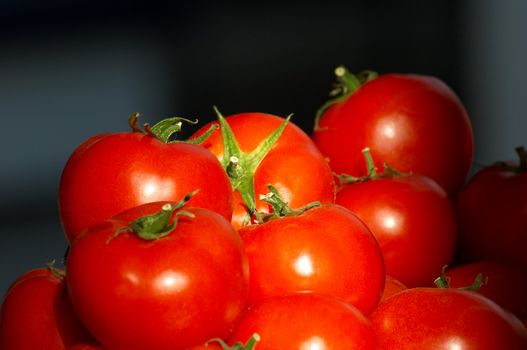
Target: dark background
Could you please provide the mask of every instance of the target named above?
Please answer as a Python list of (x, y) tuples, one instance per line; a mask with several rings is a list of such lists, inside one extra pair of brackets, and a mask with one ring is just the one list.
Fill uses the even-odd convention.
[(120, 1), (0, 0), (0, 110), (2, 135), (0, 141), (0, 296), (14, 278), (29, 269), (42, 266), (54, 257), (60, 260), (66, 246), (58, 218), (56, 198), (61, 171), (71, 152), (85, 139), (97, 133), (127, 130), (127, 116), (138, 110), (148, 122), (175, 115), (200, 118), (202, 123), (213, 119), (212, 106), (216, 104), (225, 115), (246, 111), (263, 111), (283, 116), (294, 112), (293, 121), (310, 133), (315, 111), (325, 100), (332, 83), (334, 66), (345, 63), (353, 72), (371, 68), (380, 72), (411, 72), (437, 76), (451, 86), (464, 103), (473, 123), (475, 135), (475, 161), (486, 164), (499, 159), (514, 158), (514, 146), (527, 143), (527, 95), (525, 85), (527, 78), (527, 2), (520, 0), (496, 1), (379, 1), (314, 4), (288, 1), (260, 4), (238, 1), (219, 4), (213, 1)]

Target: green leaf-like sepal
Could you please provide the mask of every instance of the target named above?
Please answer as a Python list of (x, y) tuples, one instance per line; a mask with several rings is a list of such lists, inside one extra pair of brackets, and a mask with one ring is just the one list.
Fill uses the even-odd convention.
[(176, 210), (180, 209), (200, 190), (196, 190), (188, 194), (181, 200), (174, 204), (167, 203), (162, 207), (160, 211), (153, 214), (143, 216), (136, 219), (127, 226), (120, 229), (107, 241), (109, 241), (125, 231), (129, 231), (135, 234), (139, 237), (145, 240), (156, 240), (164, 237), (170, 234), (176, 227), (179, 217), (182, 216), (193, 218), (194, 214), (185, 210), (178, 211), (174, 217), (173, 214)]
[[(467, 291), (476, 292), (484, 285), (488, 283), (488, 276), (484, 278), (482, 273), (478, 273), (475, 278), (471, 285), (457, 288), (456, 289)], [(447, 288), (451, 288), (450, 283), (450, 277), (446, 275), (447, 265), (443, 266), (441, 276), (434, 280), (434, 284), (439, 288), (443, 289)]]
[(260, 337), (259, 335), (255, 333), (244, 345), (242, 342), (238, 342), (234, 343), (232, 347), (229, 347), (223, 340), (219, 338), (215, 338), (208, 341), (207, 343), (216, 342), (222, 347), (222, 350), (255, 350), (256, 348), (256, 344), (260, 341)]
[(241, 149), (231, 128), (227, 121), (220, 112), (214, 105), (214, 111), (216, 112), (221, 129), (224, 149), (223, 156), (221, 162), (229, 177), (233, 190), (238, 190), (250, 215), (256, 214), (256, 203), (254, 189), (254, 175), (258, 167), (279, 139), (288, 123), (292, 115), (288, 116), (277, 129), (276, 129), (265, 139), (250, 153), (244, 153)]

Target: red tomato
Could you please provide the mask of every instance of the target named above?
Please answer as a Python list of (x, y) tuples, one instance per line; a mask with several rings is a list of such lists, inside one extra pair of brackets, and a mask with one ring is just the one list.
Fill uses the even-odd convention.
[[(160, 230), (165, 236), (151, 240), (143, 239), (129, 229), (122, 229), (130, 224), (118, 218), (142, 216), (145, 212), (156, 213), (161, 209), (161, 203), (150, 203), (121, 214), (117, 218), (93, 227), (82, 235), (73, 243), (67, 260), (68, 290), (74, 306), (82, 320), (104, 347), (114, 350), (181, 349), (204, 342), (214, 337), (225, 338), (229, 335), (234, 323), (246, 306), (248, 279), (248, 264), (241, 240), (228, 221), (218, 213), (202, 208), (184, 207), (172, 215), (172, 220), (178, 218), (175, 228), (170, 229), (170, 221)], [(135, 221), (130, 227), (136, 227)]]
[(41, 268), (27, 272), (16, 280), (9, 288), (2, 305), (0, 320), (0, 350), (47, 350), (51, 349), (58, 350), (65, 350), (72, 344), (92, 338), (75, 313), (65, 288), (65, 284), (63, 278), (55, 274), (48, 268)]
[(515, 314), (518, 318), (523, 319), (527, 317), (527, 275), (521, 270), (510, 266), (495, 262), (476, 262), (458, 266), (448, 269), (445, 273), (449, 281), (450, 287), (455, 288), (470, 286), (476, 277), (480, 272), (486, 282), (477, 290), (478, 294), (482, 295), (490, 299), (505, 309)]
[[(254, 174), (254, 191), (256, 202), (256, 211), (264, 213), (268, 212), (268, 205), (258, 199), (259, 195), (267, 193), (267, 184), (273, 184), (292, 208), (299, 208), (313, 201), (334, 202), (334, 182), (331, 170), (325, 159), (306, 133), (289, 121), (280, 137), (258, 166)], [(264, 113), (240, 113), (225, 118), (235, 137), (238, 145), (242, 152), (247, 154), (255, 150), (260, 143), (264, 140), (284, 122), (284, 118)], [(224, 149), (224, 143), (220, 128), (214, 131), (211, 136), (201, 145), (216, 155), (218, 159), (223, 161)], [(247, 208), (242, 199), (239, 191), (235, 191), (232, 223), (237, 228), (242, 226), (248, 214)], [(208, 124), (198, 131), (191, 139), (198, 137), (211, 126)]]
[(72, 242), (84, 229), (106, 220), (120, 212), (145, 203), (159, 201), (176, 201), (187, 193), (200, 189), (199, 193), (191, 199), (191, 205), (210, 209), (219, 213), (230, 221), (232, 210), (232, 190), (227, 176), (218, 160), (208, 151), (201, 146), (180, 142), (166, 143), (150, 135), (137, 132), (123, 132), (111, 134), (98, 135), (82, 143), (70, 157), (62, 173), (59, 195), (59, 208), (62, 224), (68, 240)]
[(261, 224), (242, 227), (238, 232), (242, 239), (249, 259), (250, 277), (250, 304), (256, 303), (266, 298), (298, 291), (312, 291), (324, 294), (330, 294), (352, 304), (365, 314), (369, 314), (376, 306), (382, 293), (385, 277), (383, 258), (377, 242), (365, 224), (346, 208), (332, 204), (327, 204), (309, 209), (298, 216), (276, 218)]
[(408, 176), (395, 176), (384, 178), (378, 178), (346, 185), (337, 194), (336, 203), (346, 207), (359, 217), (371, 230), (380, 245), (384, 258), (387, 274), (397, 279), (409, 287), (429, 286), (441, 272), (443, 266), (450, 263), (454, 252), (456, 239), (456, 227), (454, 210), (445, 192), (432, 180), (422, 175), (415, 174)]
[(408, 289), (403, 283), (392, 277), (386, 274), (386, 278), (383, 293), (380, 302), (381, 302), (398, 293), (404, 290)]
[[(327, 108), (316, 125), (312, 137), (322, 153), (330, 159), (330, 165), (335, 172), (359, 176), (367, 174), (359, 151), (369, 145), (373, 157), (379, 166), (386, 162), (400, 171), (420, 173), (433, 179), (450, 195), (454, 194), (462, 187), (470, 169), (473, 153), (473, 134), (471, 124), (463, 105), (453, 91), (442, 81), (434, 77), (411, 74), (384, 74), (363, 84), (354, 91), (348, 87), (344, 88), (348, 92), (336, 103)], [(340, 81), (347, 80), (350, 75), (342, 66), (336, 69)]]
[[(527, 256), (526, 252), (527, 242), (527, 161), (527, 155), (523, 154), (521, 164), (510, 162), (506, 164), (497, 164), (480, 170), (470, 181), (462, 192), (458, 196), (456, 206), (459, 228), (459, 257), (466, 261), (491, 260), (503, 262), (527, 271)], [(526, 152), (520, 147), (517, 152)]]
[(319, 349), (344, 350), (357, 349), (377, 349), (377, 340), (368, 320), (358, 309), (336, 298), (309, 293), (297, 293), (284, 296), (267, 299), (251, 308), (244, 316), (236, 328), (230, 339), (230, 343), (240, 339), (246, 339), (255, 333), (259, 334), (260, 340), (256, 347), (257, 350), (267, 350), (286, 349), (290, 350)]
[(415, 288), (403, 291), (382, 302), (370, 317), (370, 319), (378, 337), (381, 348), (387, 350), (396, 349), (417, 350), (438, 349), (467, 349), (490, 350), (500, 349), (517, 350), (527, 350), (527, 331), (518, 319), (506, 312), (490, 300), (476, 293), (454, 289)]
[(257, 343), (260, 339), (259, 335), (255, 334), (244, 344), (241, 342), (237, 342), (230, 347), (223, 340), (215, 339), (199, 345), (188, 348), (185, 350), (254, 350)]
[(73, 346), (68, 348), (67, 350), (105, 350), (102, 346), (97, 344), (91, 343), (78, 343)]

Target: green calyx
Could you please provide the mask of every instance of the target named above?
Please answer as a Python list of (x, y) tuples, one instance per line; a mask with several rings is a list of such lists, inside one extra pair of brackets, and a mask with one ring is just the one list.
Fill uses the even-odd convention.
[(232, 347), (229, 347), (222, 339), (216, 338), (210, 340), (206, 343), (217, 342), (222, 348), (222, 350), (252, 350), (256, 349), (256, 344), (260, 341), (260, 337), (257, 333), (253, 334), (251, 338), (244, 344), (241, 342), (237, 342), (232, 345)]
[(250, 153), (246, 153), (241, 150), (233, 132), (227, 121), (214, 105), (214, 110), (217, 115), (221, 130), (224, 149), (224, 153), (221, 162), (229, 177), (233, 190), (238, 190), (250, 215), (259, 215), (256, 211), (256, 203), (254, 185), (254, 175), (258, 167), (266, 156), (276, 143), (282, 134), (292, 115), (289, 115), (279, 127), (275, 130), (265, 139)]
[(55, 258), (48, 263), (47, 262), (46, 266), (52, 274), (60, 279), (64, 279), (65, 275), (66, 276), (65, 272), (55, 267), (56, 262)]
[(410, 174), (400, 172), (390, 166), (386, 163), (383, 164), (383, 173), (378, 173), (372, 156), (369, 147), (365, 147), (362, 151), (367, 167), (367, 175), (360, 177), (355, 177), (347, 174), (343, 174), (337, 175), (338, 183), (341, 185), (345, 185), (359, 182), (363, 182), (376, 179), (385, 178), (390, 178), (404, 176), (409, 176)]
[[(478, 273), (475, 278), (471, 285), (457, 288), (455, 289), (467, 291), (476, 292), (484, 285), (488, 283), (488, 277), (483, 278), (482, 273)], [(447, 266), (443, 266), (441, 276), (434, 280), (434, 284), (439, 288), (443, 289), (447, 288), (451, 288), (450, 283), (450, 277), (447, 276), (446, 273)]]
[[(127, 231), (135, 234), (142, 239), (147, 240), (156, 240), (164, 237), (168, 235), (176, 228), (179, 217), (184, 216), (190, 218), (195, 218), (194, 214), (188, 211), (180, 210), (198, 191), (198, 190), (188, 194), (180, 201), (174, 204), (166, 203), (168, 204), (163, 205), (160, 211), (153, 214), (140, 217), (131, 222), (129, 225), (118, 230), (107, 242), (116, 237), (122, 233)], [(173, 213), (177, 210), (179, 210), (174, 216)]]
[(139, 125), (138, 118), (139, 120), (139, 113), (133, 113), (129, 118), (129, 124), (133, 131), (151, 136), (165, 143), (184, 142), (194, 144), (200, 144), (207, 139), (217, 126), (215, 125), (211, 126), (203, 135), (193, 140), (181, 141), (173, 139), (176, 134), (181, 131), (183, 122), (194, 125), (198, 123), (198, 120), (191, 120), (180, 117), (174, 117), (166, 118), (151, 126), (147, 123), (143, 124), (142, 129)]
[(320, 107), (316, 112), (314, 130), (317, 131), (323, 130), (319, 126), (320, 119), (323, 113), (332, 106), (345, 100), (357, 90), (361, 85), (378, 77), (378, 73), (368, 70), (362, 71), (355, 75), (349, 72), (349, 70), (344, 66), (342, 65), (337, 67), (334, 71), (335, 76), (337, 80), (329, 94), (331, 98)]
[(285, 217), (291, 217), (298, 216), (308, 210), (312, 208), (317, 207), (321, 205), (319, 201), (312, 202), (301, 208), (295, 209), (291, 209), (288, 205), (288, 203), (284, 201), (277, 189), (273, 185), (269, 184), (267, 186), (270, 192), (264, 195), (260, 195), (259, 199), (271, 205), (273, 209), (272, 213), (266, 214), (260, 213), (258, 217), (259, 223), (263, 223), (268, 221), (274, 219)]

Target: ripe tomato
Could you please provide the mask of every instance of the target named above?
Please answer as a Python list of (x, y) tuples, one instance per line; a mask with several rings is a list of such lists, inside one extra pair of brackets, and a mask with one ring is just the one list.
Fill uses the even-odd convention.
[(441, 272), (443, 266), (450, 263), (454, 254), (456, 238), (456, 226), (454, 210), (446, 194), (433, 180), (418, 174), (403, 176), (394, 175), (385, 177), (384, 174), (346, 185), (337, 192), (336, 203), (346, 207), (359, 217), (370, 229), (380, 245), (384, 258), (386, 273), (400, 281), (408, 287), (429, 286)]
[[(268, 205), (259, 199), (259, 195), (267, 193), (267, 184), (273, 184), (292, 208), (299, 208), (313, 201), (334, 202), (334, 182), (331, 170), (327, 162), (308, 135), (291, 122), (286, 125), (278, 139), (267, 153), (262, 153), (258, 146), (263, 142), (284, 123), (284, 119), (274, 115), (262, 113), (242, 113), (225, 117), (225, 123), (230, 127), (235, 141), (230, 139), (226, 141), (229, 153), (234, 149), (239, 165), (243, 168), (243, 164), (256, 165), (255, 169), (240, 169), (246, 179), (248, 188), (242, 189), (235, 186), (233, 214), (232, 224), (236, 229), (247, 223), (247, 217), (250, 213), (241, 192), (252, 191), (255, 203), (255, 210), (264, 213), (268, 212)], [(232, 164), (229, 159), (224, 159), (224, 135), (228, 128), (218, 128), (201, 145), (212, 152), (224, 165), (228, 169)], [(211, 126), (208, 124), (198, 131), (191, 139), (198, 137)], [(233, 182), (239, 180), (231, 176)]]
[(487, 261), (489, 262), (476, 262), (465, 264), (448, 269), (445, 274), (451, 288), (459, 288), (471, 285), (478, 274), (481, 273), (485, 282), (476, 292), (492, 300), (500, 306), (516, 315), (520, 319), (527, 318), (527, 275), (521, 270), (511, 266), (495, 262)]
[[(230, 334), (233, 325), (246, 306), (248, 278), (247, 258), (240, 237), (225, 218), (214, 212), (203, 208), (185, 207), (173, 213), (175, 206), (167, 208), (163, 203), (151, 203), (132, 209), (111, 220), (93, 227), (84, 233), (73, 243), (67, 260), (68, 290), (74, 306), (80, 317), (98, 340), (109, 349), (143, 350), (147, 349), (166, 350), (181, 349), (204, 342), (214, 337), (225, 338)], [(131, 223), (118, 218), (143, 216)], [(150, 231), (156, 231), (151, 240), (140, 238), (150, 236)], [(153, 215), (144, 219), (145, 211)], [(158, 218), (165, 218), (166, 222), (158, 222)]]
[(147, 133), (135, 132), (123, 132), (110, 134), (98, 135), (82, 143), (70, 157), (62, 173), (59, 192), (59, 210), (63, 228), (70, 243), (83, 231), (93, 225), (106, 220), (120, 212), (144, 203), (159, 201), (177, 201), (187, 193), (199, 189), (199, 193), (191, 199), (191, 205), (214, 210), (230, 220), (232, 211), (232, 190), (227, 176), (220, 163), (209, 151), (197, 145), (180, 142), (167, 143)]
[(105, 350), (101, 345), (93, 343), (78, 343), (73, 346), (68, 348), (67, 350)]
[[(312, 135), (315, 142), (324, 155), (329, 157), (331, 167), (335, 172), (358, 176), (367, 174), (359, 152), (368, 145), (378, 166), (386, 162), (400, 171), (419, 173), (432, 178), (452, 196), (462, 187), (470, 169), (473, 153), (473, 134), (471, 124), (463, 105), (453, 91), (442, 80), (429, 76), (410, 74), (384, 74), (366, 82), (360, 87), (360, 82), (343, 67), (339, 67), (336, 71), (343, 93), (321, 115)], [(349, 81), (355, 81), (354, 86), (350, 86)]]
[(503, 262), (527, 271), (527, 256), (525, 248), (527, 244), (527, 156), (524, 148), (520, 147), (516, 150), (520, 156), (520, 162), (497, 163), (481, 170), (472, 178), (461, 193), (457, 196), (456, 208), (459, 227), (459, 257), (466, 261), (491, 260)]
[(256, 303), (272, 296), (283, 295), (298, 291), (313, 291), (319, 293), (332, 295), (352, 304), (365, 314), (369, 314), (376, 306), (382, 293), (385, 279), (385, 273), (382, 254), (375, 239), (366, 225), (347, 209), (333, 204), (325, 204), (308, 210), (297, 216), (280, 217), (261, 224), (242, 227), (239, 231), (248, 256), (250, 273), (250, 304)]
[(519, 320), (488, 299), (474, 292), (463, 291), (456, 289), (414, 288), (401, 292), (382, 302), (370, 317), (371, 322), (379, 340), (381, 348), (386, 350), (397, 349), (418, 350), (437, 349), (467, 349), (490, 350), (500, 349), (517, 350), (523, 350), (527, 348), (527, 331)]
[(58, 350), (66, 350), (71, 345), (77, 342), (93, 339), (75, 313), (65, 288), (64, 279), (58, 274), (53, 273), (50, 268), (40, 268), (28, 272), (19, 277), (9, 288), (2, 305), (0, 320), (0, 350), (47, 350), (51, 349)]
[(334, 350), (365, 349), (369, 350), (377, 348), (377, 339), (367, 318), (357, 309), (351, 305), (331, 296), (324, 296), (311, 293), (295, 293), (284, 296), (267, 299), (249, 309), (235, 329), (230, 339), (229, 343), (242, 339), (246, 339), (256, 332), (261, 337), (255, 349), (263, 350), (288, 349), (292, 350), (315, 349), (329, 349)]

